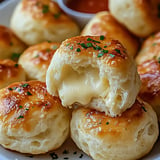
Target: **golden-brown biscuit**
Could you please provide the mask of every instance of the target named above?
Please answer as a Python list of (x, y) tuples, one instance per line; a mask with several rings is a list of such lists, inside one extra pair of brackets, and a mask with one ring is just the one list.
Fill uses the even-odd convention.
[(136, 57), (136, 63), (139, 64), (140, 64), (148, 60), (154, 59), (158, 59), (159, 56), (160, 58), (160, 32), (153, 34), (146, 39), (142, 44), (142, 46), (139, 52)]
[(46, 77), (47, 89), (52, 95), (59, 96), (64, 106), (68, 106), (73, 107), (74, 104), (80, 104), (86, 106), (84, 107), (91, 106), (99, 111), (103, 111), (107, 114), (111, 116), (116, 116), (120, 114), (128, 108), (133, 104), (139, 91), (140, 85), (140, 80), (137, 71), (136, 66), (132, 57), (128, 55), (126, 49), (116, 40), (102, 36), (79, 36), (77, 37), (73, 37), (64, 41), (55, 53), (49, 66)]
[(39, 43), (47, 40), (55, 42), (60, 42), (70, 37), (75, 36), (79, 34), (79, 28), (75, 22), (73, 21), (66, 15), (62, 12), (56, 2), (55, 2), (51, 0), (22, 0), (17, 6), (11, 18), (11, 23), (10, 25), (13, 30), (19, 38), (23, 40), (26, 44), (31, 45)]
[(45, 153), (51, 150), (56, 149), (62, 145), (62, 144), (68, 136), (69, 132), (69, 128), (70, 116), (69, 110), (63, 107), (59, 98), (51, 96), (46, 90), (46, 86), (44, 82), (36, 81), (30, 81), (28, 82), (14, 83), (5, 88), (0, 90), (0, 144), (6, 148), (20, 152), (25, 153), (36, 154)]
[(21, 65), (20, 65), (13, 61), (9, 59), (3, 59), (5, 60), (0, 60), (0, 89), (5, 87), (14, 82), (16, 82), (25, 81), (26, 79), (25, 71), (24, 70)]
[(112, 15), (121, 23), (128, 28), (131, 32), (140, 37), (145, 37), (156, 31), (160, 30), (160, 7), (160, 0), (109, 0), (109, 9)]
[(71, 136), (74, 141), (79, 148), (89, 155), (95, 160), (133, 160), (138, 159), (149, 153), (156, 141), (158, 137), (159, 131), (158, 126), (157, 117), (154, 111), (150, 105), (140, 100), (136, 100), (132, 107), (124, 112), (122, 114), (120, 117), (115, 117), (115, 118), (107, 116), (103, 113), (91, 109), (81, 108), (74, 110), (72, 114), (71, 127)]
[(159, 59), (155, 59), (146, 61), (139, 65), (138, 66), (138, 72), (140, 76), (141, 81), (142, 83), (139, 95), (140, 97), (151, 105), (156, 112), (158, 116), (159, 122), (160, 120), (160, 56)]
[(27, 76), (27, 80), (35, 80), (46, 81), (46, 73), (51, 60), (56, 50), (60, 45), (60, 43), (50, 42), (42, 42), (42, 43), (35, 45), (32, 46), (25, 50), (20, 57), (18, 63), (21, 64), (25, 71)]
[(27, 46), (14, 34), (12, 30), (7, 27), (0, 25), (0, 59), (11, 59), (17, 61), (17, 60), (22, 52), (26, 49)]
[(138, 39), (134, 36), (122, 25), (108, 12), (106, 11), (102, 11), (104, 12), (98, 12), (88, 23), (84, 28), (82, 31), (81, 35), (94, 35), (92, 36), (98, 35), (102, 35), (111, 37), (118, 40), (127, 48), (128, 52), (128, 54), (134, 57), (136, 54), (138, 50), (139, 44)]

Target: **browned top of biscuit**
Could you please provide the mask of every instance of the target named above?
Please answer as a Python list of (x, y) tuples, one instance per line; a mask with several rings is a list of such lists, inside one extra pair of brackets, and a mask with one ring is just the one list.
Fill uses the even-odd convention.
[(26, 47), (24, 43), (14, 34), (12, 30), (7, 27), (0, 25), (0, 44), (2, 48), (2, 46), (5, 47), (11, 47), (17, 45), (17, 48), (19, 44), (20, 46), (25, 48)]
[[(40, 120), (41, 118), (45, 118), (49, 112), (54, 112), (54, 110), (61, 109), (60, 107), (62, 107), (61, 104), (60, 99), (52, 96), (47, 92), (45, 83), (44, 82), (36, 81), (31, 81), (27, 82), (23, 82), (17, 83), (12, 84), (5, 88), (0, 90), (0, 119), (4, 124), (4, 126), (7, 126), (13, 128), (22, 128), (27, 131), (29, 131), (36, 126), (37, 120)], [(37, 117), (35, 116), (39, 116), (39, 118)]]
[(24, 60), (25, 64), (27, 62), (25, 62), (27, 59), (28, 63), (31, 63), (38, 67), (42, 67), (43, 66), (44, 68), (44, 64), (48, 69), (48, 67), (53, 56), (55, 52), (60, 45), (60, 43), (52, 42), (45, 42), (29, 47), (26, 51), (25, 49), (24, 53), (21, 55), (20, 60), (22, 64)]
[(138, 73), (139, 73), (142, 84), (140, 92), (140, 97), (147, 101), (153, 101), (155, 97), (160, 98), (160, 56), (159, 59), (155, 59), (146, 61), (140, 65), (138, 67)]
[(12, 78), (16, 77), (22, 73), (23, 71), (22, 67), (20, 67), (22, 66), (13, 61), (8, 59), (4, 59), (6, 60), (0, 60), (0, 81), (3, 81), (7, 79), (8, 78)]
[(122, 64), (121, 68), (122, 67), (128, 59), (128, 54), (127, 56), (126, 50), (119, 42), (118, 40), (113, 40), (113, 39), (102, 36), (76, 36), (78, 37), (73, 37), (63, 42), (59, 50), (62, 53), (68, 52), (66, 53), (70, 55), (70, 58), (72, 58), (72, 56), (77, 57), (97, 57), (97, 61), (102, 61), (109, 66), (116, 67), (120, 64)]
[[(122, 134), (128, 133), (128, 129), (129, 130), (132, 132), (137, 126), (137, 124), (140, 124), (143, 120), (148, 108), (144, 103), (137, 100), (136, 100), (132, 107), (124, 112), (123, 112), (121, 116), (115, 117), (110, 117), (104, 114), (106, 113), (102, 112), (99, 112), (95, 110), (89, 109), (84, 109), (83, 108), (82, 113), (84, 117), (81, 123), (82, 123), (83, 128), (81, 129), (84, 130), (87, 134), (87, 132), (91, 134), (91, 133), (97, 136), (101, 137), (105, 137), (105, 135), (115, 136), (114, 137), (114, 138), (110, 140), (114, 140), (120, 138)], [(127, 137), (122, 137), (125, 138)]]

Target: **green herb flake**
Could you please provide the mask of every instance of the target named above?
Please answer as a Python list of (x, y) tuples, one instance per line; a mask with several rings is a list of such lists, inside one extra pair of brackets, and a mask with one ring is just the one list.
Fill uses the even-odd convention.
[(28, 97), (30, 95), (32, 95), (28, 90), (27, 93)]
[(82, 154), (78, 157), (81, 158), (83, 157), (83, 154)]
[(34, 56), (34, 58), (38, 58), (40, 56), (38, 54)]
[(8, 45), (13, 46), (13, 42), (9, 42), (11, 43)]
[(14, 66), (17, 67), (20, 65), (16, 63)]
[(107, 46), (104, 46), (104, 48), (107, 48)]
[(78, 52), (81, 52), (81, 49), (79, 48), (78, 47), (76, 51)]
[(105, 37), (102, 35), (100, 36), (100, 40), (104, 40)]
[(20, 90), (22, 89), (18, 88), (18, 92), (22, 91)]
[(43, 5), (42, 12), (43, 14), (44, 12), (44, 14), (49, 12), (49, 6), (47, 5)]
[(30, 109), (28, 108), (24, 109), (28, 111)]
[(109, 122), (106, 122), (106, 125), (109, 125)]
[(87, 47), (92, 47), (94, 45), (91, 43), (87, 43), (87, 45), (86, 43)]
[(19, 108), (23, 108), (24, 107), (20, 105)]
[(25, 117), (21, 115), (18, 117), (16, 118), (19, 119), (24, 118)]
[(101, 47), (96, 45), (95, 50), (101, 50), (102, 48)]
[(158, 44), (156, 43), (152, 43), (152, 46), (156, 46)]
[(56, 50), (58, 47), (59, 46), (53, 45), (52, 48), (54, 50)]
[(8, 88), (8, 90), (12, 91), (13, 89), (12, 88)]
[(121, 54), (121, 51), (119, 49), (115, 49), (116, 52), (120, 54)]
[(71, 46), (70, 49), (73, 50), (73, 46)]
[(94, 40), (90, 38), (87, 38), (87, 41), (91, 41), (97, 43), (101, 43), (98, 41)]
[(50, 154), (51, 158), (54, 159), (58, 159), (58, 155), (54, 152), (53, 152), (51, 153)]
[(140, 107), (146, 112), (147, 112), (146, 108), (144, 106)]
[(99, 58), (103, 56), (105, 54), (103, 53), (99, 53), (97, 57)]
[(21, 54), (19, 53), (12, 53), (11, 58), (12, 60), (17, 61)]
[(109, 54), (113, 59), (115, 56), (116, 55), (110, 54)]
[(13, 87), (14, 90), (18, 89), (16, 88), (18, 87)]
[(158, 63), (160, 63), (160, 57), (158, 57)]
[(85, 43), (80, 43), (81, 46), (86, 49), (88, 48), (88, 45), (87, 47)]
[(48, 49), (45, 50), (48, 52), (50, 52), (52, 50), (48, 48)]
[(108, 53), (108, 50), (104, 50), (103, 48), (102, 52), (104, 53)]
[(61, 13), (57, 13), (53, 15), (55, 19), (58, 19), (60, 17)]
[(68, 44), (65, 45), (68, 46), (72, 43), (68, 43)]
[(30, 85), (27, 83), (23, 84), (22, 83), (21, 87), (26, 87)]
[(68, 150), (64, 150), (63, 153), (64, 154), (68, 154), (70, 152)]

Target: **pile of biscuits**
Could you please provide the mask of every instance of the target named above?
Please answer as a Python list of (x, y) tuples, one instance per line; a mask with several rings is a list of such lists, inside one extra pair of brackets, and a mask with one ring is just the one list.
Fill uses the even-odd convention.
[(0, 32), (0, 140), (0, 144), (6, 148), (23, 153), (36, 154), (41, 154), (59, 148), (69, 136), (81, 150), (90, 156), (95, 160), (131, 160), (140, 159), (151, 151), (159, 136), (160, 106), (159, 100), (160, 96), (160, 18), (160, 0), (149, 1), (114, 0), (109, 0), (109, 11), (98, 12), (81, 31), (79, 26), (61, 10), (56, 2), (51, 0), (24, 0), (18, 3), (11, 18), (10, 28), (0, 25)]

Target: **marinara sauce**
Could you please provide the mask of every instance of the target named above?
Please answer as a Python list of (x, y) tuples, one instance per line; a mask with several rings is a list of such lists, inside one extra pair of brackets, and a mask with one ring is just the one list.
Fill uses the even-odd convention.
[(96, 13), (101, 11), (105, 11), (107, 10), (108, 12), (108, 0), (68, 0), (66, 4), (68, 7), (69, 8), (76, 11), (87, 13)]

